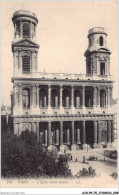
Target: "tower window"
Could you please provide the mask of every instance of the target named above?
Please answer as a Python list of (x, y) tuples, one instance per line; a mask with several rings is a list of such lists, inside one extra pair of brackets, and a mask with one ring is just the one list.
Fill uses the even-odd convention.
[(24, 108), (30, 107), (30, 90), (28, 89), (23, 89), (22, 97), (22, 101), (23, 107)]
[(105, 64), (106, 63), (102, 62), (100, 64), (100, 75), (105, 75)]
[(24, 23), (23, 26), (23, 38), (30, 38), (30, 28), (28, 24), (26, 23)]
[(103, 90), (101, 90), (100, 93), (100, 107), (105, 107), (106, 105), (106, 92)]
[(101, 35), (99, 42), (100, 42), (100, 46), (103, 46), (103, 37)]
[(22, 57), (22, 68), (23, 72), (30, 72), (30, 58), (29, 54), (24, 54)]
[(91, 64), (89, 64), (88, 67), (88, 74), (91, 74)]

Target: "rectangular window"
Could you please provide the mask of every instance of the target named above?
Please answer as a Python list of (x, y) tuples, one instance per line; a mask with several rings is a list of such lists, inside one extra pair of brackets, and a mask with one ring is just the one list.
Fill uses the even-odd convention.
[(105, 64), (106, 63), (102, 62), (100, 64), (100, 75), (105, 75)]
[(91, 64), (89, 64), (88, 69), (88, 73), (90, 76), (91, 72)]

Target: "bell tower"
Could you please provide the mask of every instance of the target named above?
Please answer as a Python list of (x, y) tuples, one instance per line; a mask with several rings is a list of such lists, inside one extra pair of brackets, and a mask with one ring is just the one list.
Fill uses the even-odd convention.
[(86, 75), (89, 76), (93, 76), (93, 75), (102, 77), (110, 75), (110, 55), (111, 53), (109, 49), (107, 48), (106, 41), (107, 34), (105, 28), (101, 27), (97, 27), (90, 29), (88, 35), (89, 43), (88, 48), (85, 53), (84, 55), (86, 58)]
[(14, 40), (12, 43), (13, 61), (14, 61), (13, 70), (13, 75), (15, 76), (24, 74), (28, 74), (33, 72), (37, 72), (38, 65), (37, 62), (37, 58), (39, 46), (40, 45), (36, 44), (36, 29), (38, 22), (38, 20), (35, 14), (29, 11), (21, 10), (16, 12), (15, 12), (12, 18), (12, 19), (14, 26)]

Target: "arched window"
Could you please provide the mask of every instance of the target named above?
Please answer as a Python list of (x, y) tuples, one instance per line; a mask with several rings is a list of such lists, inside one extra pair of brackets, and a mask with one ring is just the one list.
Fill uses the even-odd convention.
[(106, 107), (106, 94), (105, 90), (101, 90), (100, 93), (100, 107)]
[(30, 38), (30, 28), (28, 24), (29, 23), (24, 23), (23, 26), (23, 38)]
[(40, 88), (39, 95), (39, 103), (40, 107), (42, 107), (46, 108), (48, 105), (48, 95), (47, 90), (42, 88), (41, 90)]
[(104, 37), (100, 36), (100, 41), (99, 39), (100, 45), (101, 46), (103, 46), (103, 38)]
[(30, 72), (30, 55), (28, 53), (24, 53), (22, 56), (22, 71), (25, 72)]
[(30, 90), (25, 88), (24, 90), (23, 88), (22, 98), (22, 102), (23, 108), (31, 107), (30, 106)]
[(67, 107), (67, 108), (71, 106), (71, 93), (70, 89), (64, 89), (63, 92), (63, 99), (62, 97), (63, 102), (61, 103), (63, 103), (63, 107)]
[(76, 89), (74, 92), (74, 107), (79, 108), (82, 104), (82, 99), (81, 92), (80, 91)]
[(59, 90), (55, 88), (51, 90), (51, 107), (53, 107), (57, 108), (58, 107), (60, 102), (59, 101)]
[(85, 106), (88, 107), (93, 107), (93, 90), (94, 89), (90, 88), (87, 87), (85, 91)]

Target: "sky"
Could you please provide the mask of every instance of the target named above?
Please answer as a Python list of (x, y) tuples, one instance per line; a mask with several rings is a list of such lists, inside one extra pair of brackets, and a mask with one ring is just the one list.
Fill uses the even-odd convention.
[(117, 65), (117, 46), (117, 1), (75, 1), (70, 1), (2, 1), (1, 4), (1, 99), (2, 99), (1, 103), (5, 105), (10, 105), (10, 94), (12, 90), (12, 85), (11, 78), (13, 74), (13, 54), (11, 50), (11, 44), (14, 39), (14, 29), (12, 21), (12, 17), (14, 12), (20, 10), (26, 10), (34, 12), (36, 14), (39, 21), (37, 27), (37, 43), (40, 45), (38, 57), (38, 71), (41, 72), (49, 72), (76, 73), (81, 73), (85, 74), (86, 70), (86, 62), (84, 54), (88, 46), (88, 39), (87, 37), (89, 29), (96, 27), (102, 27), (106, 28), (107, 35), (107, 47), (112, 51), (110, 63), (111, 65), (110, 71), (112, 75), (114, 75), (115, 80), (113, 97), (117, 99), (117, 72), (118, 74)]

